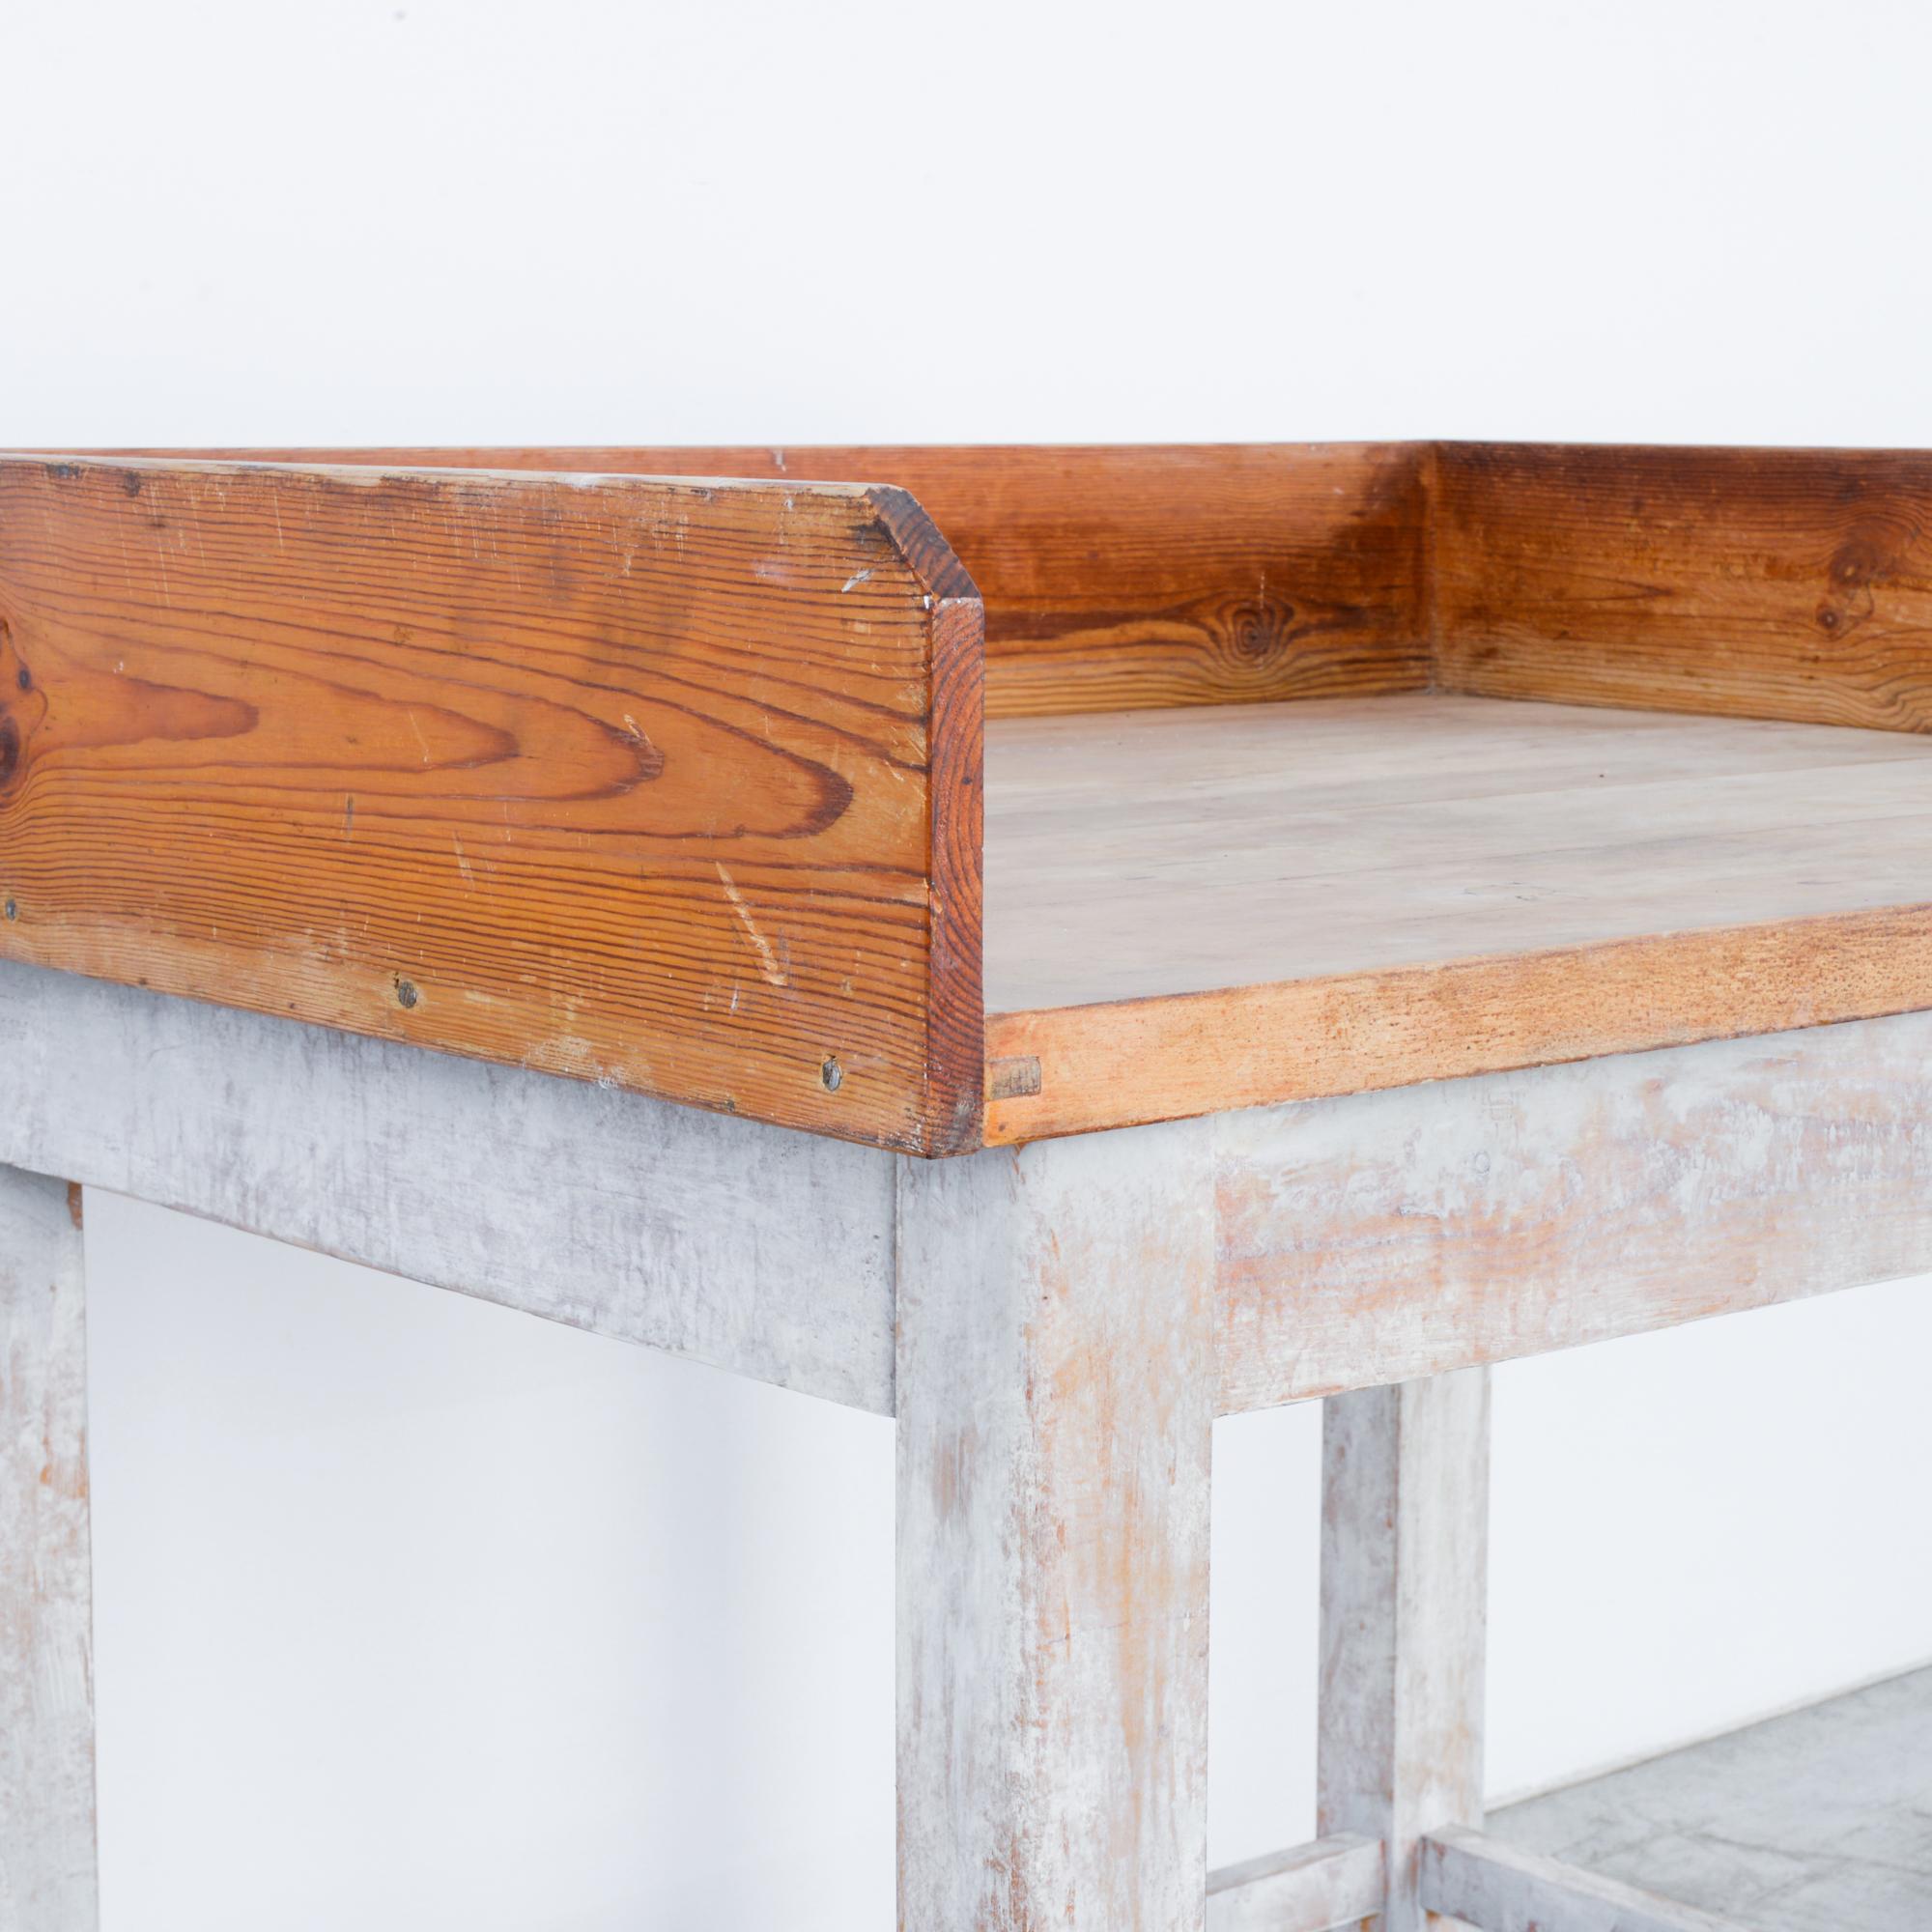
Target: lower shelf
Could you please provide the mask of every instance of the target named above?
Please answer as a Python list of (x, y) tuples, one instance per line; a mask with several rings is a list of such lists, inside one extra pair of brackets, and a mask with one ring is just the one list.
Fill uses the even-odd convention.
[(1924, 1669), (1492, 1813), (1485, 1830), (1507, 1844), (1552, 1857), (1767, 1932), (1891, 1932), (1932, 1925), (1932, 1669)]

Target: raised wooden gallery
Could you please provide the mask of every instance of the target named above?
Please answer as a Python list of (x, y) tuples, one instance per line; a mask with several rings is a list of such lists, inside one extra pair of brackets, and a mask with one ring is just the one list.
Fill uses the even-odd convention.
[[(1493, 1932), (1712, 1927), (1711, 1915), (1483, 1835), (1481, 1741), (1489, 1362), (1932, 1267), (1932, 455), (1415, 443), (1379, 446), (35, 452), (0, 458), (0, 1026), (13, 1092), (0, 1117), (0, 1924), (94, 1932), (80, 1186), (106, 1186), (898, 1417), (900, 1919), (903, 1932), (1420, 1926), (1448, 1914)], [(1328, 1411), (1320, 1843), (1210, 1876), (1205, 1830), (1208, 1438), (1214, 1415), (1323, 1395)]]

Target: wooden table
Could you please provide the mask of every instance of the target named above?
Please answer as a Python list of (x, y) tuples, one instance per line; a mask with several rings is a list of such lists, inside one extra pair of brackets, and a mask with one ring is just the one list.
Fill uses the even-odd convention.
[[(899, 1900), (904, 1931), (1420, 1926), (1439, 1913), (1492, 1932), (1711, 1927), (1711, 1918), (1482, 1834), (1488, 1363), (1932, 1267), (1932, 456), (1434, 445), (1209, 448), (185, 452), (0, 459), (0, 1924), (72, 1932), (95, 1925), (81, 1189), (111, 1188), (898, 1419)], [(1215, 1415), (1325, 1396), (1320, 1842), (1210, 1875), (1205, 1830), (1209, 1435)]]

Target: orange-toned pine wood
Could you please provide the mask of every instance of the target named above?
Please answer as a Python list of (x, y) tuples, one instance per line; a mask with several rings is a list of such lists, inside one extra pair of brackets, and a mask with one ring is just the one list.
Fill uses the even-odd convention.
[[(24, 687), (0, 744), (0, 884), (25, 880), (6, 951), (508, 1057), (926, 1151), (962, 1147), (1005, 1140), (1904, 1009), (1932, 1001), (1925, 907), (1897, 829), (1920, 817), (1916, 771), (1823, 775), (1874, 751), (1726, 739), (1679, 759), (1611, 810), (1598, 746), (1551, 797), (1449, 796), (1390, 843), (1394, 791), (1548, 758), (1596, 728), (1502, 704), (1494, 730), (1418, 692), (1932, 730), (1932, 455), (1421, 444), (1376, 446), (247, 451), (363, 469), (306, 471), (292, 561), (274, 469), (162, 464), (195, 500), (171, 520), (99, 477), (148, 479), (143, 462), (23, 467), (15, 516), (0, 497), (0, 620), (41, 602), (39, 650), (64, 703), (37, 722)], [(467, 689), (467, 655), (504, 616), (536, 682), (441, 701), (455, 731), (510, 705), (542, 755), (441, 745), (384, 835), (433, 880), (441, 830), (455, 832), (463, 898), (442, 876), (426, 914), (389, 873), (354, 945), (342, 918), (380, 854), (324, 857), (325, 781), (306, 775), (298, 715), (327, 743), (365, 699), (393, 724), (430, 675)], [(559, 773), (581, 751), (552, 712), (549, 652), (582, 687), (570, 716), (611, 724), (590, 639), (616, 638), (617, 691), (695, 722), (639, 727), (654, 749), (703, 726), (707, 753), (643, 783), (522, 794), (489, 884), (515, 916), (463, 927), (474, 865), (463, 820), (501, 761)], [(1050, 715), (1111, 711), (1038, 798), (1025, 864), (996, 854), (993, 1018), (983, 1017), (980, 867), (981, 715), (1057, 743)], [(1272, 707), (1188, 712), (1183, 747), (1152, 713), (1213, 701), (1365, 696), (1354, 762), (1324, 780), (1313, 739), (1267, 762)], [(283, 675), (296, 623), (377, 657), (382, 681), (314, 706)], [(805, 771), (832, 771), (851, 795), (826, 822), (734, 816), (721, 797), (790, 802)], [(137, 700), (104, 668), (125, 617), (115, 584), (135, 598), (141, 647), (174, 654)], [(217, 843), (267, 838), (270, 797), (301, 857), (300, 890), (272, 904), (280, 874)], [(647, 514), (665, 527), (704, 533), (617, 589), (612, 561)], [(214, 714), (183, 707), (237, 699), (252, 709), (229, 765)], [(384, 633), (375, 613), (426, 597), (448, 621)], [(366, 801), (403, 794), (386, 741), (357, 784)], [(1011, 933), (1076, 938), (1019, 975)], [(346, 537), (328, 526), (334, 501), (387, 506)], [(708, 802), (671, 836), (650, 810), (687, 794)], [(1613, 727), (1620, 771), (1648, 742), (1633, 720)], [(464, 992), (460, 1023), (439, 1009), (437, 971)], [(205, 672), (207, 631), (246, 646)], [(1081, 854), (1098, 826), (1113, 843), (1100, 872)]]
[(835, 1134), (935, 1152), (976, 1141), (982, 1061), (978, 933), (979, 607), (968, 581), (910, 497), (887, 489), (241, 468), (189, 462), (10, 459), (0, 466), (0, 949), (14, 957), (629, 1087)]
[(892, 446), (305, 450), (223, 452), (305, 463), (384, 463), (893, 483), (912, 491), (972, 575), (986, 609), (988, 714), (1044, 714), (1419, 690), (1429, 683), (1424, 453), (1420, 444), (1180, 446)]
[(1439, 687), (1460, 693), (1919, 730), (1932, 729), (1932, 452), (1444, 444), (1435, 449), (1435, 558), (1436, 659)]
[(986, 1141), (1006, 1143), (1662, 1047), (1897, 1013), (1932, 1006), (1932, 906), (1913, 905), (1748, 928), (1664, 935), (1551, 952), (1076, 1008), (994, 1014), (988, 1019)]

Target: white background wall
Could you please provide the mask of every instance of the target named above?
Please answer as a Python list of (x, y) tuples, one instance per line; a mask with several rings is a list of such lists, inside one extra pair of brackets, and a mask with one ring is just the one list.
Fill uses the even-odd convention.
[[(0, 442), (1509, 437), (1932, 444), (1926, 12), (1913, 5), (1506, 4), (1252, 7), (461, 5), (452, 0), (0, 0)], [(889, 1927), (891, 1923), (891, 1425), (99, 1197), (89, 1215), (103, 1896), (109, 1932)], [(1915, 1283), (1501, 1371), (1497, 1385), (1492, 1786), (1546, 1781), (1932, 1656), (1932, 1535), (1923, 1528), (1932, 1296)], [(1225, 1423), (1217, 1435), (1212, 1855), (1229, 1860), (1305, 1833), (1311, 1821), (1316, 1413), (1297, 1410)]]

